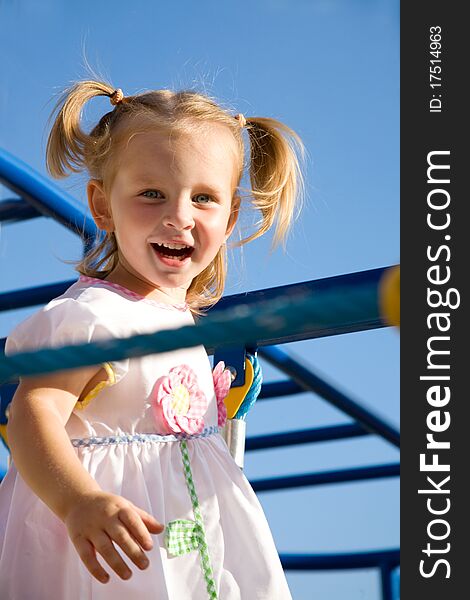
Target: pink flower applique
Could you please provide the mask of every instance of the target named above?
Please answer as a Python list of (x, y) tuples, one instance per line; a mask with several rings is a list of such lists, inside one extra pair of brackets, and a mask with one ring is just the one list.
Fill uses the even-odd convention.
[(199, 386), (196, 373), (187, 365), (183, 364), (172, 368), (167, 375), (160, 377), (156, 382), (153, 389), (151, 402), (157, 423), (157, 427), (161, 427), (161, 422), (165, 424), (169, 433), (175, 433), (184, 432), (190, 434), (200, 433), (204, 428), (204, 421), (203, 416), (207, 410), (208, 404), (206, 396)]
[(224, 401), (230, 389), (232, 381), (231, 372), (227, 369), (225, 369), (225, 365), (223, 361), (220, 361), (213, 370), (213, 379), (218, 411), (218, 426), (222, 427), (225, 425), (227, 414), (226, 406)]

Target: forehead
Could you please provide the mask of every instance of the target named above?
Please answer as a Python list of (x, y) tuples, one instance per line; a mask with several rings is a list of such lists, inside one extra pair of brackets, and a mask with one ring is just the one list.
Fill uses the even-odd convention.
[(238, 180), (240, 159), (236, 142), (230, 130), (224, 125), (210, 124), (191, 132), (178, 133), (152, 129), (131, 134), (123, 144), (119, 154), (119, 174), (141, 180), (172, 176), (187, 179), (188, 183), (194, 179), (219, 183), (236, 185)]

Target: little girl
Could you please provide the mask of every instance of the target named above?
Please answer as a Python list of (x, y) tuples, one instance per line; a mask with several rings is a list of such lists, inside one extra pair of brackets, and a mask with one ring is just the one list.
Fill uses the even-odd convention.
[[(203, 346), (21, 379), (10, 409), (8, 434), (13, 461), (0, 488), (0, 596), (6, 600), (164, 599), (285, 600), (291, 597), (266, 518), (249, 483), (232, 458), (218, 429), (225, 423), (224, 399), (230, 387), (230, 373), (221, 362), (212, 370)], [(245, 163), (244, 131), (250, 142), (249, 166), (252, 202), (262, 215), (258, 230), (240, 244), (264, 234), (276, 222), (275, 241), (283, 240), (294, 215), (301, 178), (298, 156), (303, 147), (297, 135), (277, 119), (232, 116), (211, 99), (196, 92), (160, 90), (124, 98), (122, 91), (102, 82), (86, 81), (75, 84), (61, 99), (47, 145), (47, 165), (52, 176), (59, 177), (85, 169), (90, 175), (86, 193), (94, 222), (104, 234), (76, 267), (81, 276), (71, 287), (17, 327), (7, 339), (6, 353), (147, 333), (187, 325), (222, 297), (226, 274), (226, 242), (235, 226), (242, 201), (238, 193)], [(97, 96), (108, 96), (113, 107), (87, 135), (79, 124), (84, 103)]]

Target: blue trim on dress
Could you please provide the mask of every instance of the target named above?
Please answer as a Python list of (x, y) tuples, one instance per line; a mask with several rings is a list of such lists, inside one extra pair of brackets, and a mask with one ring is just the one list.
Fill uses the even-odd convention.
[(124, 434), (113, 436), (81, 438), (72, 438), (70, 441), (74, 447), (85, 447), (95, 445), (128, 444), (136, 442), (140, 443), (153, 442), (173, 442), (188, 439), (207, 437), (219, 432), (219, 427), (215, 425), (205, 428), (201, 433), (193, 434), (184, 433), (186, 432), (164, 435), (150, 433), (138, 434)]

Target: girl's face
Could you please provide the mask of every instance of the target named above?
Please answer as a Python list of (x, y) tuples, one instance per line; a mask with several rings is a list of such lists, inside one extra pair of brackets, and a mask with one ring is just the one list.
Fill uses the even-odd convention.
[[(91, 212), (98, 227), (115, 233), (119, 249), (119, 266), (106, 278), (142, 295), (168, 302), (183, 302), (192, 280), (208, 266), (232, 231), (238, 215), (239, 199), (235, 195), (238, 173), (238, 160), (235, 139), (226, 127), (215, 124), (205, 128), (201, 134), (186, 134), (170, 139), (167, 133), (155, 130), (135, 135), (124, 146), (118, 157), (119, 163), (110, 189), (105, 192), (102, 182), (91, 180), (88, 185), (88, 195)], [(162, 244), (190, 246), (190, 250), (164, 249)], [(164, 257), (181, 253), (185, 259)]]

